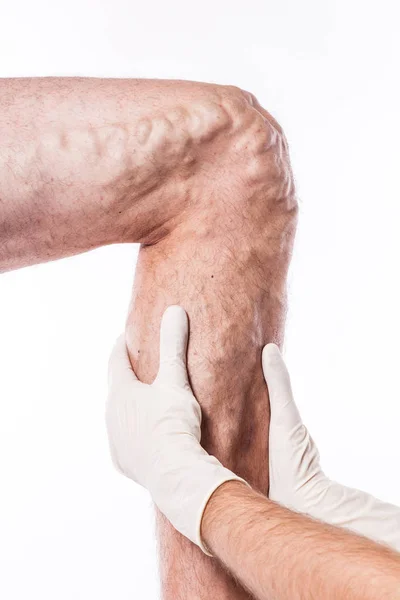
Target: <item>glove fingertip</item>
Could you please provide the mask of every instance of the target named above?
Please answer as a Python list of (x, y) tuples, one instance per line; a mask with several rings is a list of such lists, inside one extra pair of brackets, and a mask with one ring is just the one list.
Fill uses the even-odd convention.
[(265, 376), (268, 371), (271, 371), (269, 370), (282, 362), (282, 355), (278, 346), (274, 343), (270, 343), (265, 345), (262, 351), (262, 364)]
[(156, 379), (157, 381), (166, 380), (173, 382), (181, 386), (188, 385), (187, 362), (187, 351), (189, 331), (189, 326), (187, 313), (181, 306), (175, 305), (171, 305), (165, 311), (162, 318), (160, 332), (160, 357), (159, 370)]
[(186, 311), (181, 307), (177, 305), (170, 305), (165, 311), (162, 318), (160, 333), (160, 361), (166, 360), (177, 359), (186, 364), (186, 356), (188, 337), (188, 317)]
[(186, 311), (181, 306), (177, 305), (171, 305), (166, 308), (163, 314), (161, 326), (163, 328), (173, 328), (177, 331), (183, 331), (187, 330), (188, 326), (188, 319)]

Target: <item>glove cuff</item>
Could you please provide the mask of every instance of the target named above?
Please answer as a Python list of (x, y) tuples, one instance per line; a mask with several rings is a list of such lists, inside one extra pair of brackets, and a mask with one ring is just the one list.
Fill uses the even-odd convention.
[(167, 466), (157, 471), (163, 474), (152, 481), (148, 488), (156, 504), (160, 510), (177, 530), (201, 548), (204, 553), (211, 556), (209, 551), (201, 540), (201, 525), (204, 512), (209, 501), (214, 492), (224, 483), (234, 480), (242, 482), (248, 485), (245, 481), (223, 466), (215, 457), (210, 455), (197, 443), (186, 453), (181, 444), (181, 451), (166, 461)]
[(196, 543), (206, 555), (212, 557), (212, 554), (203, 541), (201, 535), (201, 527), (203, 518), (207, 505), (215, 491), (223, 484), (230, 481), (239, 481), (250, 487), (248, 483), (243, 479), (237, 476), (226, 468), (222, 467), (223, 470), (220, 475), (220, 478), (215, 480), (207, 493), (201, 506), (200, 507), (196, 522), (195, 535), (194, 543)]

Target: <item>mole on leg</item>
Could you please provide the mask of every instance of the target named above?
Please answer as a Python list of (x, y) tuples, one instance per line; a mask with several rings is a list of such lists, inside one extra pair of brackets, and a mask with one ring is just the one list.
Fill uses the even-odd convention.
[[(190, 323), (188, 365), (191, 384), (203, 410), (202, 444), (224, 464), (262, 492), (268, 492), (268, 434), (269, 412), (268, 395), (261, 368), (261, 349), (266, 342), (282, 343), (286, 308), (286, 280), (296, 226), (297, 206), (286, 142), (279, 125), (262, 109), (251, 95), (234, 88), (222, 88), (219, 100), (174, 112), (177, 120), (168, 117), (156, 124), (157, 134), (153, 136), (160, 148), (170, 144), (167, 154), (174, 161), (178, 155), (182, 163), (172, 178), (168, 193), (182, 198), (182, 207), (166, 224), (162, 236), (156, 243), (144, 244), (140, 251), (131, 306), (127, 324), (127, 338), (132, 363), (139, 378), (147, 383), (154, 378), (158, 367), (158, 340), (161, 315), (168, 304), (179, 304), (187, 310)], [(159, 515), (158, 519), (163, 596), (164, 600), (226, 600), (250, 598), (218, 565), (179, 534)], [(172, 139), (163, 141), (159, 136), (161, 130)]]

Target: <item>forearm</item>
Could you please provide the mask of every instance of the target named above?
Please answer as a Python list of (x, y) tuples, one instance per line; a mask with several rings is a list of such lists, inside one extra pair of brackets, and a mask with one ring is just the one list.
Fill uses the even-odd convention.
[[(202, 96), (206, 96), (207, 85), (188, 82), (75, 78), (0, 79), (0, 272), (85, 251), (98, 246), (118, 242), (155, 242), (161, 237), (182, 207), (170, 193), (171, 180), (179, 176), (187, 155), (187, 148), (183, 140), (176, 140), (176, 130), (185, 126), (185, 103), (191, 103), (190, 95), (195, 94), (200, 104)], [(193, 131), (193, 147), (204, 133)]]
[(215, 492), (207, 506), (202, 523), (202, 537), (207, 546), (258, 600), (302, 600), (308, 598), (323, 598), (327, 600), (374, 600), (379, 597), (394, 600), (400, 598), (400, 556), (386, 547), (340, 529), (323, 524), (279, 506), (241, 484), (234, 482), (224, 484)]

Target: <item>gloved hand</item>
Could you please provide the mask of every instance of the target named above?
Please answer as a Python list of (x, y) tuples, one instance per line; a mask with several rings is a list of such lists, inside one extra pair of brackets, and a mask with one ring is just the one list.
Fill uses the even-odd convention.
[(187, 375), (186, 360), (188, 333), (188, 322), (186, 312), (180, 306), (171, 306), (165, 312), (162, 320), (160, 334), (160, 363), (157, 377), (151, 385), (142, 384), (136, 377), (131, 366), (123, 335), (117, 342), (110, 359), (109, 378), (109, 391), (106, 414), (106, 420), (111, 453), (116, 468), (126, 476), (148, 489), (156, 505), (176, 529), (209, 554), (201, 541), (200, 530), (203, 512), (210, 497), (219, 486), (229, 480), (242, 480), (226, 468), (214, 457), (209, 455), (200, 445), (201, 428), (201, 409), (191, 390)]
[(299, 512), (304, 513), (325, 522), (350, 529), (374, 540), (386, 543), (400, 551), (400, 508), (381, 501), (361, 491), (343, 486), (329, 479), (321, 469), (319, 455), (315, 444), (303, 423), (293, 397), (289, 375), (285, 364), (277, 346), (272, 343), (264, 347), (262, 358), (263, 369), (269, 392), (271, 410), (269, 456), (270, 474), (270, 499)]

